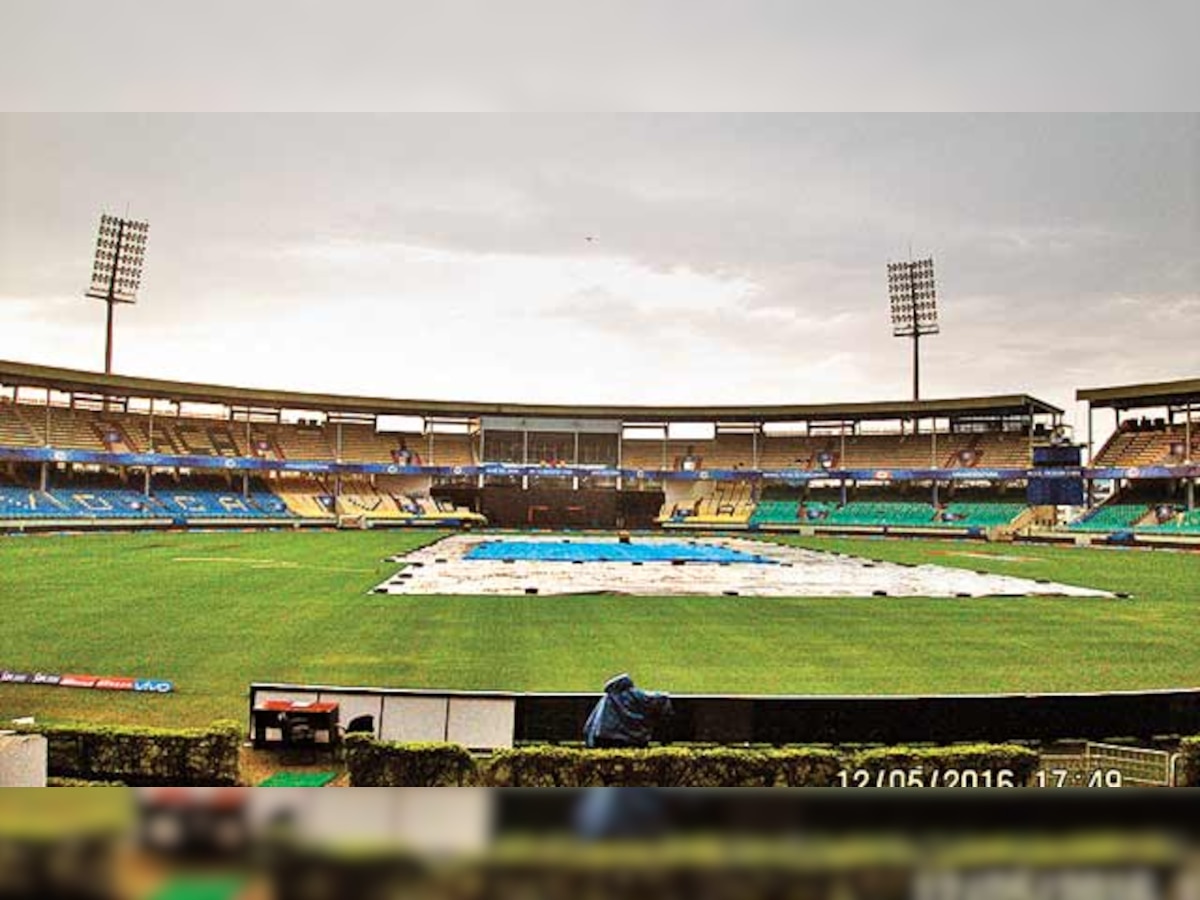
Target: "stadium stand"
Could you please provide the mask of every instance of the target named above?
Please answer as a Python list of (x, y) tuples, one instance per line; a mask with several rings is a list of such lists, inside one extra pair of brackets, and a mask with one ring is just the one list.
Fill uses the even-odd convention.
[[(444, 432), (404, 435), (377, 432), (372, 425), (347, 422), (330, 424), (254, 422), (247, 433), (246, 422), (218, 418), (122, 412), (53, 406), (6, 402), (0, 404), (0, 443), (11, 446), (49, 446), (65, 449), (226, 457), (248, 456), (313, 461), (338, 459), (352, 463), (393, 463), (409, 461), (438, 466), (474, 465), (478, 460), (472, 435)], [(656, 470), (835, 468), (1021, 467), (1029, 465), (1029, 438), (1018, 433), (891, 434), (756, 436), (737, 432), (719, 434), (715, 440), (622, 440), (622, 466)], [(1178, 437), (1165, 432), (1139, 432), (1115, 437), (1154, 447), (1135, 456), (1141, 465), (1167, 458)], [(1126, 443), (1116, 442), (1107, 456), (1119, 455)], [(337, 452), (339, 427), (341, 452)]]
[(336, 506), (339, 515), (348, 516), (363, 516), (373, 519), (395, 519), (412, 517), (413, 512), (403, 507), (399, 498), (376, 488), (367, 477), (348, 477), (341, 480), (341, 492), (337, 495)]
[(21, 408), (17, 405), (7, 400), (0, 400), (0, 444), (7, 446), (15, 446), (34, 447), (44, 445), (44, 440), (35, 431), (26, 419)]
[(677, 524), (719, 526), (743, 526), (749, 523), (754, 509), (751, 487), (747, 482), (711, 482), (699, 481), (693, 483), (689, 495), (679, 500), (665, 502), (659, 516), (659, 521), (664, 524)]
[(426, 448), (423, 457), (426, 465), (437, 466), (468, 466), (476, 463), (474, 444), (471, 435), (440, 432), (427, 435), (424, 444)]
[(271, 483), (272, 492), (282, 500), (289, 511), (299, 517), (307, 519), (336, 519), (336, 513), (332, 493), (320, 479), (307, 476), (290, 476), (277, 479)]
[(60, 519), (79, 520), (102, 519), (106, 520), (125, 519), (141, 519), (162, 517), (166, 514), (160, 504), (136, 491), (115, 489), (56, 489), (43, 492), (35, 489), (13, 486), (0, 486), (0, 519)]
[(930, 435), (859, 435), (846, 438), (845, 454), (841, 461), (844, 467), (853, 469), (880, 468), (930, 468), (939, 462), (935, 453), (935, 443)]
[(1143, 503), (1136, 504), (1117, 502), (1109, 502), (1090, 511), (1068, 526), (1070, 530), (1092, 532), (1111, 532), (1129, 530), (1146, 518), (1149, 512), (1147, 505)]
[(285, 459), (318, 461), (335, 459), (334, 448), (325, 429), (318, 425), (293, 424), (295, 425), (281, 425), (278, 431), (278, 443), (282, 450)]
[(753, 526), (766, 525), (794, 525), (800, 523), (800, 501), (796, 499), (764, 499), (757, 503), (748, 523)]
[(930, 504), (906, 502), (851, 501), (841, 507), (831, 509), (824, 520), (824, 524), (830, 526), (875, 527), (931, 527), (937, 524), (934, 520), (935, 510)]
[(940, 515), (941, 521), (946, 524), (961, 525), (973, 527), (993, 528), (1008, 525), (1017, 519), (1027, 508), (1024, 504), (996, 502), (952, 502), (945, 505)]
[(286, 503), (281, 508), (277, 498), (264, 491), (254, 491), (245, 496), (239, 491), (214, 489), (182, 485), (154, 490), (152, 494), (154, 500), (165, 513), (175, 519), (191, 521), (232, 519), (236, 520), (290, 517)]
[[(378, 463), (397, 463), (397, 454), (401, 445), (401, 439), (399, 435), (378, 433), (371, 425), (356, 425), (342, 423), (341, 427), (341, 450), (340, 459), (347, 462)], [(420, 435), (404, 436), (415, 441), (420, 439)]]
[[(805, 470), (815, 470), (823, 468), (837, 468), (839, 463), (839, 438), (823, 436), (768, 436), (760, 440), (759, 455), (760, 467), (767, 469), (784, 469), (793, 468)], [(830, 464), (821, 466), (822, 458)]]
[(1163, 535), (1200, 535), (1200, 510), (1187, 511), (1176, 510), (1174, 515), (1164, 521), (1160, 521), (1150, 524), (1138, 526), (1135, 531)]
[[(1012, 523), (1024, 505), (999, 505), (1016, 497), (957, 495), (966, 485), (1008, 482), (1024, 497), (1024, 473), (980, 474), (978, 481), (960, 472), (940, 480), (946, 507), (936, 507), (939, 496), (922, 469), (1028, 468), (1034, 444), (1057, 430), (1063, 411), (1027, 395), (906, 402), (748, 407), (589, 407), (411, 401), (259, 390), (115, 376), (0, 361), (0, 448), (8, 448), (5, 465), (26, 486), (49, 486), (36, 511), (92, 478), (87, 489), (129, 492), (102, 496), (118, 511), (159, 514), (174, 521), (287, 519), (351, 525), (372, 520), (402, 522), (463, 518), (469, 509), (507, 509), (519, 523), (541, 524), (620, 526), (633, 519), (721, 527), (813, 524), (832, 527), (997, 527)], [(791, 469), (855, 471), (844, 486), (818, 482), (755, 498), (762, 485), (782, 485), (790, 479), (749, 473)], [(490, 461), (543, 466), (618, 466), (624, 473), (474, 471), (486, 446)], [(685, 423), (708, 423), (709, 439), (639, 440), (626, 436)], [(199, 457), (191, 460), (97, 460), (94, 453)], [(386, 419), (425, 422), (423, 433), (380, 432)], [(153, 465), (154, 490), (148, 499), (135, 489)], [(383, 473), (391, 466), (412, 464), (426, 470)], [(528, 499), (499, 500), (502, 490), (518, 490)], [(453, 488), (450, 508), (430, 498)], [(46, 446), (71, 455), (22, 452)], [(1140, 424), (1126, 427), (1132, 433), (1154, 432)], [(700, 473), (695, 482), (669, 473)]]
[[(1127, 422), (1124, 428), (1115, 433), (1096, 456), (1094, 464), (1099, 467), (1135, 467), (1178, 464), (1186, 457), (1185, 432), (1183, 428), (1153, 427), (1130, 427)], [(1200, 429), (1192, 437), (1192, 458), (1200, 458)]]
[(795, 436), (775, 436), (764, 438), (760, 443), (760, 467), (768, 469), (796, 468), (808, 470), (831, 469), (891, 469), (964, 468), (977, 467), (1016, 468), (1029, 467), (1031, 460), (1029, 438), (1021, 433), (992, 431), (972, 433), (904, 434), (878, 434)]

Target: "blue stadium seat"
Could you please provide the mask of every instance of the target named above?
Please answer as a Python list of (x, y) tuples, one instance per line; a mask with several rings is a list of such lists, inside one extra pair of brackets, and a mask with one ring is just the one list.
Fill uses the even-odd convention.
[(160, 507), (137, 491), (121, 489), (53, 489), (46, 492), (20, 487), (0, 486), (0, 518), (63, 519), (116, 519), (145, 518), (164, 515)]
[(269, 512), (260, 507), (253, 499), (242, 496), (239, 492), (181, 488), (176, 489), (158, 490), (154, 492), (155, 499), (170, 516), (183, 519), (252, 519), (278, 516), (286, 513)]

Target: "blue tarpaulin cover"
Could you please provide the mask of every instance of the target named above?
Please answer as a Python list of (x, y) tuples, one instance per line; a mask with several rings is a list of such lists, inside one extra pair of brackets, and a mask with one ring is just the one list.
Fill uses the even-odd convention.
[(662, 562), (683, 561), (691, 563), (747, 563), (770, 564), (775, 560), (712, 544), (667, 543), (655, 542), (622, 544), (618, 542), (590, 541), (541, 541), (496, 540), (482, 542), (465, 554), (465, 560), (509, 560), (555, 562)]
[(670, 698), (666, 693), (650, 692), (636, 688), (630, 675), (623, 673), (612, 678), (605, 684), (605, 692), (587, 719), (584, 730), (585, 743), (589, 748), (604, 743), (619, 743), (631, 746), (645, 746), (651, 740), (654, 726), (671, 714)]

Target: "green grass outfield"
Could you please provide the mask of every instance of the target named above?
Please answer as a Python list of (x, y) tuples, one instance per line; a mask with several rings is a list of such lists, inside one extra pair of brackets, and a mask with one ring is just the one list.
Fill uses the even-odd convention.
[(0, 687), (0, 722), (22, 714), (55, 721), (81, 720), (171, 725), (244, 717), (248, 682), (265, 680), (470, 689), (595, 690), (614, 672), (629, 669), (642, 684), (676, 692), (859, 693), (1066, 691), (1200, 685), (1200, 648), (1195, 625), (1200, 594), (1200, 554), (858, 539), (791, 539), (792, 543), (905, 562), (928, 562), (1065, 582), (1134, 594), (1133, 599), (815, 599), (576, 597), (398, 597), (367, 593), (397, 568), (381, 560), (435, 537), (427, 533), (370, 531), (333, 533), (217, 533), (0, 537), (0, 668), (166, 678), (176, 682), (178, 694), (151, 696), (15, 685)]

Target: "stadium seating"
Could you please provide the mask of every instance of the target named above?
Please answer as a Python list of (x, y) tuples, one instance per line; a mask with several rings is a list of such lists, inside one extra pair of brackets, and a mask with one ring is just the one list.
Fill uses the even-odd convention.
[(67, 508), (48, 494), (24, 487), (4, 485), (0, 487), (0, 520), (24, 518), (44, 519), (63, 518), (68, 514)]
[[(790, 435), (762, 437), (759, 442), (759, 466), (765, 469), (780, 469), (795, 468), (805, 470), (837, 467), (839, 460), (839, 437)], [(821, 466), (822, 458), (829, 462), (828, 466)]]
[(341, 489), (336, 502), (338, 515), (349, 516), (361, 516), (374, 519), (394, 519), (410, 517), (414, 514), (403, 507), (397, 497), (376, 488), (368, 478), (342, 478)]
[(842, 526), (880, 527), (886, 526), (905, 527), (931, 527), (937, 524), (934, 520), (935, 509), (928, 503), (852, 501), (839, 508), (831, 509), (824, 521), (825, 525)]
[(0, 445), (34, 447), (43, 445), (44, 441), (33, 428), (26, 417), (26, 407), (15, 404), (7, 400), (0, 400)]
[(745, 525), (749, 523), (754, 509), (751, 487), (747, 482), (724, 482), (698, 481), (693, 484), (688, 498), (674, 502), (667, 501), (660, 512), (659, 521), (664, 523), (719, 526), (726, 525)]
[[(475, 439), (469, 434), (444, 433), (403, 435), (377, 432), (369, 423), (342, 422), (339, 455), (338, 424), (253, 422), (248, 431), (245, 421), (159, 413), (155, 415), (79, 407), (46, 406), (0, 401), (0, 446), (51, 446), (64, 449), (226, 457), (256, 457), (302, 460), (341, 460), (354, 463), (396, 463), (402, 445), (417, 459), (428, 465), (463, 466), (476, 464)], [(1021, 433), (993, 432), (930, 435), (875, 434), (763, 435), (725, 431), (712, 440), (622, 440), (621, 463), (628, 469), (677, 470), (689, 465), (699, 470), (755, 468), (775, 469), (794, 468), (813, 470), (824, 468), (873, 469), (947, 467), (1021, 467), (1029, 465), (1029, 438)], [(1128, 443), (1154, 446), (1135, 452), (1128, 464), (1148, 464), (1165, 459), (1179, 436), (1166, 432), (1137, 432), (1117, 435), (1107, 456), (1129, 457)]]
[(208, 519), (256, 519), (289, 516), (285, 508), (282, 512), (274, 498), (258, 495), (243, 496), (240, 492), (190, 488), (181, 486), (164, 490), (154, 490), (153, 495), (159, 507), (170, 516), (187, 520)]
[(823, 524), (836, 505), (821, 501), (802, 501), (798, 499), (766, 499), (759, 501), (750, 520), (750, 525), (782, 525)]
[(777, 524), (799, 524), (800, 500), (759, 500), (749, 520), (751, 525)]
[(0, 486), (0, 519), (138, 519), (162, 517), (166, 514), (160, 505), (136, 491), (120, 489), (55, 489), (43, 492), (28, 488), (11, 486)]
[[(341, 424), (341, 461), (356, 463), (393, 463), (397, 461), (397, 453), (401, 444), (401, 435), (378, 433), (371, 425)], [(419, 447), (424, 438), (420, 435), (404, 435), (403, 439), (406, 447), (410, 444)]]
[[(1187, 455), (1183, 445), (1186, 439), (1185, 428), (1177, 427), (1132, 428), (1128, 424), (1113, 435), (1096, 456), (1094, 464), (1098, 467), (1137, 467), (1180, 464)], [(1194, 459), (1200, 459), (1200, 428), (1193, 429), (1191, 454)]]
[(1200, 509), (1189, 512), (1179, 510), (1174, 517), (1164, 522), (1139, 526), (1135, 530), (1140, 533), (1145, 533), (1165, 535), (1200, 535)]
[(944, 448), (938, 447), (935, 453), (935, 443), (929, 434), (912, 435), (861, 435), (847, 437), (845, 441), (845, 454), (842, 461), (844, 467), (852, 469), (893, 468), (929, 468), (941, 463), (939, 458), (944, 452)]
[(1069, 530), (1092, 532), (1112, 532), (1130, 529), (1149, 514), (1147, 504), (1114, 503), (1110, 502), (1089, 512), (1068, 526)]
[(334, 519), (336, 515), (332, 493), (319, 479), (307, 477), (286, 477), (271, 482), (272, 491), (285, 505), (291, 513), (301, 518), (312, 519)]
[(759, 462), (762, 469), (797, 468), (811, 470), (824, 468), (865, 469), (906, 469), (987, 467), (994, 468), (1026, 468), (1032, 463), (1028, 437), (1019, 433), (1003, 432), (982, 432), (928, 435), (872, 434), (767, 437), (760, 441)]
[(1023, 504), (1016, 503), (966, 502), (950, 502), (942, 510), (941, 519), (944, 524), (991, 528), (1008, 525), (1024, 512), (1027, 507)]
[(471, 435), (446, 433), (439, 432), (425, 437), (420, 447), (409, 444), (410, 449), (415, 452), (420, 451), (425, 464), (435, 466), (470, 466), (476, 463), (474, 444)]
[(297, 460), (332, 460), (335, 456), (333, 444), (323, 427), (314, 425), (296, 425), (280, 425), (277, 432), (278, 442), (286, 458)]

